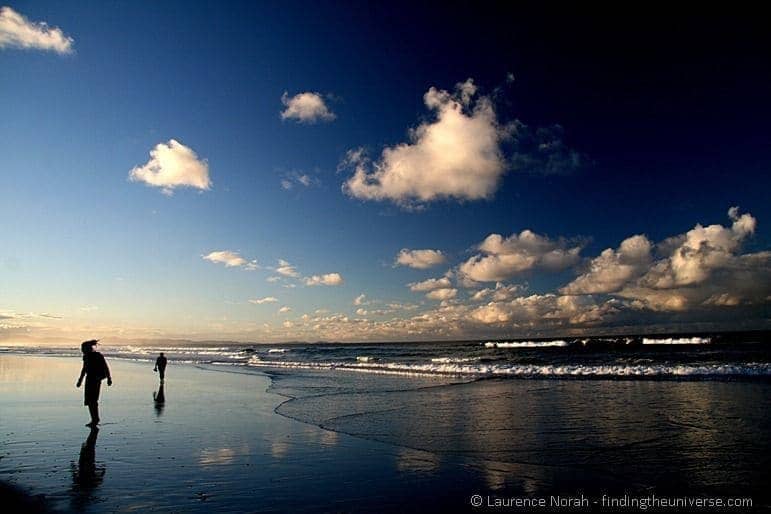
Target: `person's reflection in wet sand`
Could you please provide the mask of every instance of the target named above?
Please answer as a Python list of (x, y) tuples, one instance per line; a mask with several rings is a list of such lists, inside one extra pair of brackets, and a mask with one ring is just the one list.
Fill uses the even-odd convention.
[(98, 427), (92, 427), (88, 436), (81, 448), (77, 467), (73, 461), (72, 466), (73, 482), (72, 491), (75, 510), (79, 511), (83, 509), (87, 503), (91, 501), (95, 489), (99, 487), (103, 481), (106, 470), (104, 465), (97, 465), (95, 459), (95, 448), (99, 431)]
[(153, 392), (153, 396), (156, 414), (159, 418), (162, 414), (165, 406), (165, 398), (164, 385), (162, 381), (157, 392)]

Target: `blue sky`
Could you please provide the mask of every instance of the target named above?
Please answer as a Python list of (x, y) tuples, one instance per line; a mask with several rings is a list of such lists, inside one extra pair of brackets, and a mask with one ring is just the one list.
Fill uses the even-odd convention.
[[(769, 231), (769, 69), (765, 31), (751, 19), (711, 16), (678, 24), (647, 17), (632, 22), (611, 13), (551, 14), (532, 8), (455, 4), (439, 12), (429, 6), (284, 3), (253, 4), (20, 2), (5, 6), (0, 17), (0, 154), (0, 214), (5, 222), (0, 250), (0, 340), (162, 337), (251, 340), (382, 340), (499, 337), (656, 329), (755, 328), (768, 326)], [(153, 167), (151, 151), (173, 149)]]

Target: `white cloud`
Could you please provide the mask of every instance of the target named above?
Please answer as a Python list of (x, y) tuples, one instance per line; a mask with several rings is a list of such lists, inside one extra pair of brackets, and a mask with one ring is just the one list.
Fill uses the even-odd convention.
[(249, 299), (249, 303), (259, 305), (278, 302), (278, 299), (274, 297), (262, 297), (264, 298), (253, 299)]
[(306, 286), (317, 286), (321, 285), (332, 286), (336, 286), (341, 285), (344, 281), (342, 276), (338, 273), (329, 273), (321, 275), (315, 275), (311, 277), (306, 277), (304, 281)]
[(400, 251), (396, 257), (395, 264), (420, 269), (426, 269), (444, 263), (446, 259), (442, 252), (438, 250), (427, 249), (415, 250), (410, 250), (405, 248)]
[(278, 311), (279, 314), (282, 314), (287, 313), (292, 311), (291, 307), (287, 306), (282, 306)]
[(684, 235), (682, 243), (674, 250), (668, 259), (657, 264), (642, 281), (653, 288), (668, 288), (698, 284), (709, 278), (713, 270), (727, 266), (733, 260), (735, 252), (746, 237), (754, 233), (756, 222), (755, 218), (748, 214), (739, 216), (737, 207), (732, 207), (727, 213), (733, 222), (731, 227), (724, 227), (720, 225), (712, 225), (705, 227), (698, 224)]
[(279, 259), (278, 261), (279, 265), (274, 270), (281, 275), (288, 277), (293, 277), (295, 278), (299, 276), (299, 274), (294, 266), (285, 260)]
[(411, 291), (416, 292), (422, 292), (431, 291), (436, 289), (447, 288), (451, 287), (451, 283), (448, 277), (442, 277), (438, 279), (433, 278), (418, 282), (408, 284)]
[(226, 250), (219, 251), (215, 251), (201, 257), (211, 262), (223, 264), (227, 267), (242, 267), (249, 270), (254, 270), (259, 268), (258, 264), (256, 260), (248, 261), (237, 252)]
[(423, 123), (410, 131), (410, 142), (384, 148), (379, 161), (369, 162), (360, 151), (349, 152), (344, 161), (354, 168), (354, 174), (343, 184), (343, 190), (352, 197), (369, 200), (390, 200), (404, 206), (447, 198), (470, 200), (490, 198), (498, 187), (499, 182), (506, 169), (506, 163), (499, 145), (508, 133), (499, 125), (490, 99), (482, 96), (472, 105), (472, 98), (477, 90), (470, 79), (456, 86), (455, 94), (431, 87), (423, 98), (427, 108), (436, 112), (436, 121)]
[(483, 324), (494, 324), (531, 325), (553, 323), (558, 326), (566, 323), (575, 325), (596, 324), (615, 314), (618, 310), (615, 306), (615, 301), (611, 300), (598, 305), (591, 296), (560, 296), (552, 294), (536, 295), (525, 297), (517, 297), (509, 301), (492, 302), (474, 309), (470, 313), (471, 318)]
[(650, 266), (652, 245), (645, 235), (635, 235), (623, 241), (617, 250), (608, 248), (590, 262), (589, 270), (560, 290), (564, 294), (591, 294), (616, 292), (632, 279), (639, 277)]
[(335, 114), (329, 110), (321, 94), (314, 92), (304, 92), (290, 97), (285, 91), (281, 98), (281, 102), (285, 106), (285, 110), (281, 112), (281, 118), (285, 120), (290, 119), (296, 120), (302, 123), (307, 123), (311, 124), (321, 121), (331, 121), (335, 119)]
[(537, 267), (543, 269), (554, 271), (561, 270), (578, 263), (581, 245), (570, 246), (566, 240), (552, 240), (545, 236), (541, 236), (529, 230), (524, 230), (519, 234), (514, 234), (507, 238), (497, 234), (490, 234), (478, 247), (482, 254), (475, 255), (459, 266), (459, 273), (463, 279), (468, 279), (475, 282), (495, 282), (505, 280), (517, 274)]
[(368, 313), (369, 312), (365, 309), (363, 308), (359, 308), (356, 310), (356, 314), (360, 316), (366, 316)]
[(440, 288), (429, 291), (426, 295), (427, 298), (434, 300), (439, 300), (443, 301), (451, 299), (456, 297), (458, 291), (454, 288)]
[(728, 228), (717, 224), (704, 227), (698, 224), (687, 233), (668, 238), (655, 246), (660, 258), (654, 261), (650, 242), (643, 236), (634, 236), (622, 242), (618, 250), (607, 249), (590, 263), (589, 270), (560, 290), (565, 294), (607, 293), (625, 299), (632, 308), (663, 312), (669, 311), (682, 312), (699, 307), (726, 307), (765, 302), (771, 290), (771, 251), (739, 255), (742, 242), (754, 232), (757, 220), (749, 214), (740, 215), (737, 208), (733, 207), (727, 212), (732, 224)]
[(362, 293), (354, 299), (353, 304), (357, 306), (364, 305), (365, 305), (369, 302), (366, 302), (366, 294)]
[(520, 285), (506, 285), (500, 282), (497, 282), (495, 288), (485, 288), (474, 293), (470, 298), (474, 301), (481, 301), (490, 298), (491, 300), (496, 302), (509, 300), (523, 292), (525, 288)]
[(10, 47), (51, 51), (61, 54), (70, 54), (73, 50), (73, 39), (65, 35), (62, 30), (57, 27), (50, 27), (44, 22), (33, 22), (11, 8), (6, 6), (0, 9), (0, 48)]
[(277, 276), (270, 276), (266, 278), (266, 281), (270, 283), (275, 283), (280, 281), (281, 279), (281, 277)]
[(289, 191), (298, 186), (307, 188), (313, 186), (319, 185), (320, 181), (316, 178), (306, 173), (291, 172), (284, 175), (280, 182), (282, 189)]
[(162, 188), (163, 193), (169, 195), (173, 194), (173, 190), (178, 187), (190, 187), (202, 190), (209, 190), (212, 184), (209, 175), (208, 163), (204, 160), (200, 160), (195, 152), (190, 148), (171, 138), (167, 143), (158, 143), (150, 153), (151, 159), (144, 165), (133, 168), (129, 174), (129, 180), (143, 182), (151, 186)]

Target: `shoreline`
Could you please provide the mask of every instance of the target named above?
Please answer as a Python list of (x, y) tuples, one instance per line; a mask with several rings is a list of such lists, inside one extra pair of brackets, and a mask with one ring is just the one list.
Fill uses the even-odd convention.
[[(86, 408), (82, 406), (82, 390), (73, 386), (80, 367), (79, 359), (47, 356), (0, 355), (0, 406), (5, 415), (0, 420), (0, 479), (24, 490), (31, 497), (43, 497), (53, 511), (100, 512), (120, 510), (151, 510), (165, 512), (243, 512), (424, 511), (430, 502), (421, 492), (468, 481), (471, 471), (452, 469), (437, 478), (434, 467), (424, 471), (422, 462), (433, 462), (437, 459), (415, 454), (404, 448), (334, 432), (288, 418), (274, 411), (284, 398), (267, 390), (271, 379), (265, 373), (214, 369), (188, 365), (167, 367), (164, 408), (153, 404), (151, 393), (158, 389), (157, 378), (146, 364), (109, 359), (114, 386), (103, 386), (100, 404), (102, 423), (89, 449)], [(439, 501), (448, 508), (465, 505), (464, 494)], [(402, 493), (414, 498), (411, 508), (401, 504)]]
[(764, 485), (771, 453), (767, 428), (768, 383), (763, 381), (539, 380), (482, 379), (458, 382), (442, 377), (411, 377), (318, 371), (245, 369), (241, 367), (169, 363), (163, 405), (152, 402), (159, 385), (150, 363), (109, 358), (115, 385), (102, 388), (102, 427), (90, 446), (81, 391), (74, 387), (80, 359), (42, 355), (0, 354), (0, 406), (5, 414), (0, 421), (0, 481), (10, 480), (35, 496), (42, 494), (55, 510), (96, 512), (131, 509), (202, 512), (351, 511), (392, 512), (473, 511), (468, 499), (473, 495), (535, 497), (552, 494), (563, 495), (654, 491), (658, 494), (724, 495), (732, 491), (754, 497), (761, 507), (771, 507)]

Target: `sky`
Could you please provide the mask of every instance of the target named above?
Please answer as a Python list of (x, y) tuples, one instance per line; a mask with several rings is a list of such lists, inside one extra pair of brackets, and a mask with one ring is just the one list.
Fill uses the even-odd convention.
[(771, 296), (770, 166), (771, 162), (771, 38), (757, 13), (701, 12), (541, 9), (536, 4), (301, 2), (22, 2), (0, 6), (0, 342), (159, 339), (274, 341), (406, 341), (769, 328)]

